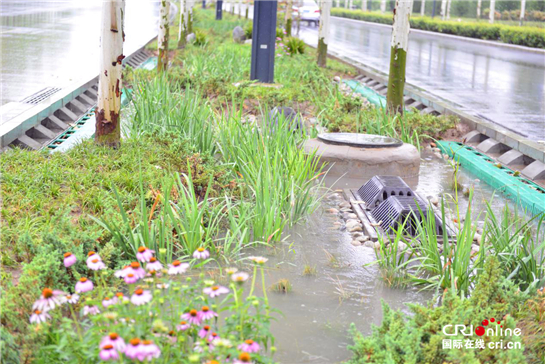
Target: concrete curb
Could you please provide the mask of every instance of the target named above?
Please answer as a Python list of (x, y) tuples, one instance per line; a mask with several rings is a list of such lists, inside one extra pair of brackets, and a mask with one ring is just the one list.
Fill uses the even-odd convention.
[[(465, 41), (482, 45), (503, 48), (507, 48), (515, 50), (522, 51), (530, 52), (545, 55), (545, 49), (528, 47), (524, 46), (500, 42), (467, 37), (442, 33), (423, 30), (411, 28), (410, 32), (422, 34), (433, 37), (438, 37), (449, 38), (455, 40)], [(386, 24), (371, 22), (342, 17), (332, 16), (332, 18), (340, 19), (353, 22), (364, 23), (371, 26), (381, 27), (392, 28), (392, 26)]]

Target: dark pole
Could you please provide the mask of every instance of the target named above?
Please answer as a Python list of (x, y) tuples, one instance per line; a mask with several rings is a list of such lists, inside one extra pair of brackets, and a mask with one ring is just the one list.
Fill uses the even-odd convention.
[(435, 15), (436, 5), (436, 0), (434, 0), (433, 3), (432, 15), (432, 19), (433, 19)]
[(255, 0), (254, 5), (253, 31), (252, 36), (251, 78), (251, 80), (258, 80), (264, 83), (272, 83), (274, 79), (274, 69), (275, 47), (277, 10), (277, 1), (259, 0)]
[(202, 3), (202, 8), (205, 9), (206, 9), (206, 0), (203, 0)]
[(222, 20), (222, 11), (223, 1), (221, 0), (217, 0), (216, 3), (216, 20)]

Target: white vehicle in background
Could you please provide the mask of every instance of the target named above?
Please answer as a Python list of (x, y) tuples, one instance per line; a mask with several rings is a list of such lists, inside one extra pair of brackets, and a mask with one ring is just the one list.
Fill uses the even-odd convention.
[(298, 3), (298, 6), (294, 6), (293, 9), (294, 13), (293, 14), (294, 20), (300, 16), (300, 21), (306, 21), (310, 26), (312, 22), (316, 26), (318, 26), (320, 17), (320, 10), (318, 6), (315, 1), (311, 0), (303, 0)]

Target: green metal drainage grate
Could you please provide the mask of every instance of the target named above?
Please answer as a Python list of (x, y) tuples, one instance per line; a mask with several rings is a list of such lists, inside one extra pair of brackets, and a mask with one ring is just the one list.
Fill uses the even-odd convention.
[(358, 93), (367, 99), (370, 103), (383, 108), (386, 104), (386, 98), (370, 88), (355, 80), (343, 80), (343, 82), (349, 86), (353, 91)]
[(532, 181), (518, 175), (518, 173), (495, 162), (494, 160), (471, 147), (457, 142), (439, 141), (438, 146), (442, 152), (450, 156), (462, 166), (480, 179), (527, 209), (527, 211), (533, 214), (540, 214), (545, 212), (545, 189)]

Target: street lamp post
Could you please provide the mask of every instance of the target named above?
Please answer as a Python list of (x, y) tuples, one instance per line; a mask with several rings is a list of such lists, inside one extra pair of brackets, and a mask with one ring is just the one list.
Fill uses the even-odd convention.
[(216, 20), (222, 20), (222, 11), (223, 1), (221, 0), (217, 0), (216, 3)]
[(276, 29), (277, 7), (277, 1), (256, 0), (254, 4), (254, 13), (252, 39), (251, 72), (251, 80), (257, 80), (264, 83), (272, 83), (274, 79), (274, 67), (275, 47)]

